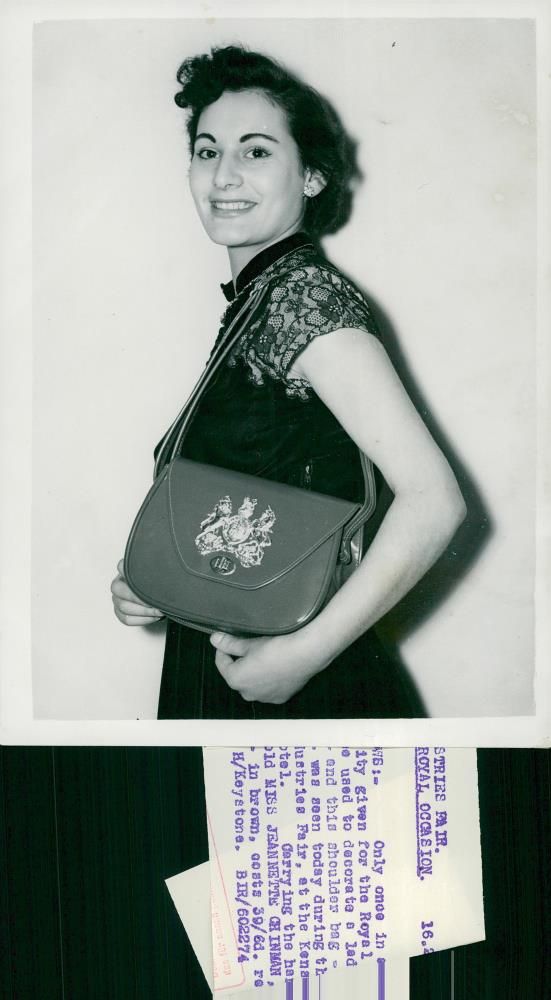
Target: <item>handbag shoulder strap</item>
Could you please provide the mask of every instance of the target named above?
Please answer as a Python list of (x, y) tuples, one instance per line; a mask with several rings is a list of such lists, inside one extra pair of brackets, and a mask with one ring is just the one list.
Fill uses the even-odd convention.
[[(259, 286), (245, 302), (229, 325), (225, 335), (210, 360), (186, 402), (168, 430), (160, 446), (155, 463), (154, 475), (156, 478), (166, 461), (170, 462), (178, 455), (190, 423), (207, 388), (240, 337), (257, 315), (269, 291), (270, 283), (266, 282)], [(364, 482), (364, 500), (345, 527), (343, 533), (339, 554), (339, 561), (348, 565), (351, 561), (351, 542), (355, 534), (372, 515), (376, 505), (376, 489), (373, 465), (368, 456), (358, 448)]]
[(168, 430), (160, 446), (155, 463), (154, 476), (158, 475), (165, 462), (171, 461), (179, 452), (190, 423), (208, 386), (239, 338), (254, 319), (268, 291), (268, 284), (257, 289), (243, 304), (229, 325), (222, 340), (213, 354), (187, 400)]

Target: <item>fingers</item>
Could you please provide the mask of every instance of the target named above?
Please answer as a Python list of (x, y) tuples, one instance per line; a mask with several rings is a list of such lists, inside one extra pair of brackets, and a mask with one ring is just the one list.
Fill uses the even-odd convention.
[(239, 661), (235, 661), (230, 655), (217, 649), (215, 656), (215, 664), (224, 680), (231, 689), (237, 691), (245, 701), (251, 701), (255, 700), (253, 694), (249, 694), (248, 690), (240, 682), (240, 675)]
[(159, 621), (162, 615), (151, 616), (129, 615), (120, 611), (115, 603), (114, 610), (115, 615), (120, 622), (128, 626), (137, 626), (150, 625)]
[(123, 614), (129, 616), (150, 617), (156, 620), (163, 617), (163, 613), (157, 609), (143, 605), (134, 601), (124, 600), (113, 597), (113, 605)]
[(233, 658), (229, 655), (218, 650), (217, 649), (215, 656), (215, 664), (228, 686), (233, 687), (231, 680), (231, 668), (234, 664)]
[(123, 599), (131, 599), (132, 593), (123, 577), (119, 575), (112, 581), (110, 588), (113, 596)]
[[(140, 614), (158, 614), (157, 609), (144, 605), (132, 591), (124, 580), (117, 576), (111, 583), (111, 591), (114, 601), (116, 600), (118, 604), (124, 603), (134, 605), (138, 610), (133, 613)], [(129, 613), (132, 613), (131, 609), (127, 609)]]
[(217, 650), (234, 657), (240, 657), (245, 655), (249, 650), (252, 640), (220, 632), (215, 632), (210, 637), (210, 642)]
[(216, 647), (215, 664), (221, 675), (230, 688), (237, 691), (245, 701), (254, 701), (254, 694), (249, 694), (242, 673), (241, 658), (251, 649), (251, 640), (223, 633), (213, 633), (210, 638), (211, 643)]
[(123, 560), (120, 560), (117, 567), (119, 574), (111, 583), (111, 591), (115, 614), (119, 621), (127, 625), (146, 625), (155, 623), (164, 617), (163, 613), (157, 609), (144, 605), (130, 589), (123, 576)]

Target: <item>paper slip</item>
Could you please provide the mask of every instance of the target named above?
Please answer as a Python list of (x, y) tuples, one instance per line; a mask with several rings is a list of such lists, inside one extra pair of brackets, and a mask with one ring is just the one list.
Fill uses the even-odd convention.
[(211, 920), (210, 864), (207, 862), (196, 867), (189, 869), (166, 880), (165, 882), (207, 982), (212, 990), (214, 985)]
[[(403, 1000), (409, 996), (409, 958), (374, 963), (365, 963), (360, 967), (332, 973), (324, 977), (309, 978), (283, 983), (273, 987), (255, 988), (252, 994), (255, 1000), (342, 1000), (343, 995), (349, 1000)], [(206, 863), (165, 881), (210, 988), (214, 990), (210, 895), (211, 888), (210, 865)], [(240, 991), (238, 1000), (246, 1000), (248, 994)], [(223, 960), (223, 955), (217, 954), (217, 961)], [(233, 995), (226, 991), (224, 995), (229, 998)]]
[(333, 972), (415, 955), (480, 940), (484, 937), (476, 761), (476, 750), (419, 747), (415, 749), (268, 747), (204, 749), (204, 761), (211, 869), (213, 980), (215, 992), (232, 993), (304, 979), (312, 982)]

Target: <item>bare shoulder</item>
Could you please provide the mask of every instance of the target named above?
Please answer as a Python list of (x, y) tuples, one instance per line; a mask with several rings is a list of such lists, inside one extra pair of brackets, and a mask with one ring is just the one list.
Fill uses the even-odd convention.
[(378, 335), (363, 327), (349, 326), (340, 327), (310, 341), (306, 349), (297, 357), (293, 366), (293, 373), (312, 382), (317, 380), (330, 372), (334, 379), (361, 373), (362, 377), (375, 374), (378, 370), (393, 369), (390, 359)]

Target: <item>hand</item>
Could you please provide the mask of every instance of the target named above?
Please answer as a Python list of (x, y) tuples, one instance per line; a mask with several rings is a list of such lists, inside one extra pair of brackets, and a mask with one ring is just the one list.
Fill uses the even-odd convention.
[(212, 633), (210, 641), (216, 649), (215, 664), (229, 686), (240, 693), (244, 700), (276, 704), (283, 704), (301, 689), (310, 679), (330, 662), (321, 656), (319, 649), (315, 651), (311, 642), (301, 634), (302, 630), (290, 635), (273, 637), (243, 638), (220, 632)]
[(123, 560), (120, 560), (117, 566), (118, 574), (111, 584), (112, 598), (116, 617), (125, 625), (148, 625), (158, 621), (165, 616), (162, 611), (143, 605), (140, 600), (131, 590), (126, 582), (124, 575)]

